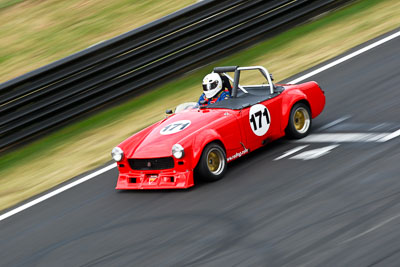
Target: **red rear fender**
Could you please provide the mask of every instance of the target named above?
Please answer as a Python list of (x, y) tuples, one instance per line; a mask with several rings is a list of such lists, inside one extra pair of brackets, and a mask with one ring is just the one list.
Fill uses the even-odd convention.
[(316, 82), (309, 82), (305, 84), (309, 86), (306, 86), (303, 90), (307, 96), (307, 99), (311, 107), (312, 117), (313, 118), (317, 117), (323, 111), (326, 101), (324, 92)]
[(312, 118), (317, 117), (322, 111), (325, 105), (325, 97), (324, 93), (321, 89), (317, 83), (312, 81), (303, 84), (291, 86), (288, 89), (284, 94), (284, 98), (282, 104), (282, 131), (284, 131), (287, 126), (289, 120), (290, 112), (292, 108), (295, 104), (299, 102), (303, 102), (308, 105), (311, 111)]
[(282, 122), (281, 126), (282, 128), (282, 132), (286, 129), (289, 120), (290, 112), (294, 104), (300, 101), (307, 101), (307, 97), (302, 91), (297, 89), (293, 89), (286, 93), (282, 102)]

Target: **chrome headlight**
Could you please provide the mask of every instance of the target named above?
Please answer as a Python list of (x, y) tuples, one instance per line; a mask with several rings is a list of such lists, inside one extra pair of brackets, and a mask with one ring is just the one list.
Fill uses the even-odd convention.
[(114, 147), (111, 153), (113, 159), (117, 162), (121, 161), (123, 157), (123, 153), (122, 149), (118, 147)]
[(172, 154), (175, 158), (179, 159), (183, 157), (184, 155), (184, 148), (179, 144), (175, 144), (174, 146), (173, 144), (172, 150)]

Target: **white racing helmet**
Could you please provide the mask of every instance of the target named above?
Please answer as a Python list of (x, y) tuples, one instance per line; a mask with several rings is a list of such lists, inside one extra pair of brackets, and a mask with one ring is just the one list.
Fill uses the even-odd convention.
[(207, 75), (206, 75), (203, 80), (203, 89), (204, 93), (207, 98), (211, 98), (215, 96), (222, 88), (222, 80), (219, 74), (217, 73), (211, 73)]

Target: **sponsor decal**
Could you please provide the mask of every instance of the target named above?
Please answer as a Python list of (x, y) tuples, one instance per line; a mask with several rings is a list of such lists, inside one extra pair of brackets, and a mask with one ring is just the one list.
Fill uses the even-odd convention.
[(246, 148), (245, 150), (238, 152), (230, 157), (228, 158), (227, 159), (228, 162), (240, 157), (247, 153), (248, 153), (248, 149)]
[(256, 104), (250, 108), (249, 117), (249, 122), (252, 130), (254, 134), (258, 136), (262, 136), (266, 134), (268, 131), (270, 126), (271, 120), (270, 114), (267, 108), (267, 107), (262, 104)]
[(190, 126), (191, 122), (190, 120), (179, 120), (181, 121), (177, 121), (166, 126), (162, 129), (161, 128), (160, 134), (165, 135), (173, 134), (182, 131)]
[(149, 184), (154, 182), (158, 177), (157, 175), (151, 175), (149, 178)]

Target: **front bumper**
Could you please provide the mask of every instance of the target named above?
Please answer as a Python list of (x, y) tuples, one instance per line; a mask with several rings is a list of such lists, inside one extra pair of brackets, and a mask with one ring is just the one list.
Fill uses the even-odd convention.
[(191, 187), (194, 185), (193, 178), (193, 172), (188, 170), (189, 171), (176, 172), (178, 171), (169, 170), (171, 171), (135, 171), (127, 173), (119, 173), (116, 189), (182, 189)]

